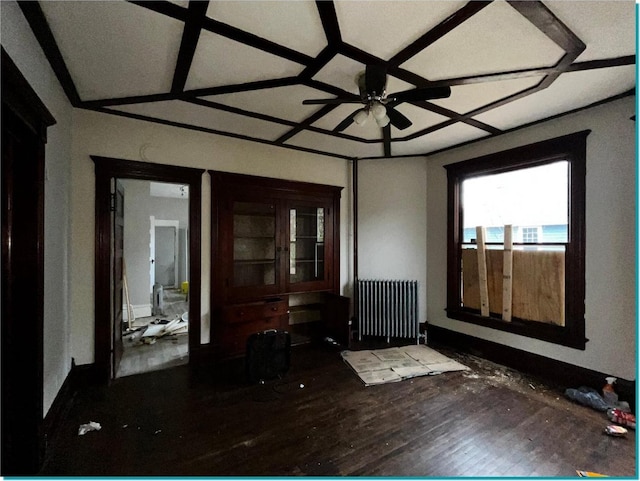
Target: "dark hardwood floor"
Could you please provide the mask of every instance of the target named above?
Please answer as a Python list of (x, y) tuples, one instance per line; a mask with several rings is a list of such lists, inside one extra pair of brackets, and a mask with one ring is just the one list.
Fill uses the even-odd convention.
[[(575, 477), (578, 469), (614, 476), (635, 476), (635, 431), (630, 430), (626, 438), (613, 438), (602, 433), (608, 422), (604, 414), (568, 401), (558, 390), (497, 365), (467, 355), (457, 358), (472, 370), (419, 378), (366, 388), (342, 360), (336, 347), (314, 343), (293, 347), (290, 371), (281, 379), (253, 385), (245, 383), (241, 359), (196, 374), (184, 366), (117, 379), (110, 387), (91, 387), (77, 393), (59, 434), (52, 439), (52, 446), (41, 475), (50, 476), (245, 476), (269, 475), (467, 477), (490, 476), (548, 476)], [(78, 436), (79, 425), (91, 421), (99, 422), (103, 429)]]

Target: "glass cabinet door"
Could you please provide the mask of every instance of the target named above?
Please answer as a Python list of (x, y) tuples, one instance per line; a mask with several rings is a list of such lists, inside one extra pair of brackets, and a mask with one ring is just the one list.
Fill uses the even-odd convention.
[(325, 231), (326, 207), (314, 205), (289, 205), (289, 256), (288, 283), (293, 284), (322, 281), (326, 279), (327, 266), (325, 264)]
[(268, 202), (243, 202), (235, 201), (233, 205), (233, 271), (231, 279), (231, 288), (248, 287), (274, 286), (277, 282), (277, 265), (276, 246), (277, 242), (276, 217), (276, 204)]

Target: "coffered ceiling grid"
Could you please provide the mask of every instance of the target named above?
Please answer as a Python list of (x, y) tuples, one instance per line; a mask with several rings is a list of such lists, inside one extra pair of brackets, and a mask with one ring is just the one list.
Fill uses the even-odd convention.
[[(348, 159), (368, 157), (420, 155), (452, 147), (619, 96), (632, 94), (635, 87), (635, 27), (633, 2), (483, 1), (284, 1), (248, 0), (241, 2), (210, 1), (52, 2), (18, 2), (72, 104), (76, 107)], [(303, 105), (301, 101), (311, 98), (360, 98), (354, 78), (369, 63), (387, 67), (387, 93), (428, 86), (451, 86), (450, 98), (400, 103), (395, 108), (414, 123), (407, 129), (349, 123), (361, 104)], [(580, 96), (570, 87), (580, 85)], [(611, 26), (614, 19), (624, 30)]]

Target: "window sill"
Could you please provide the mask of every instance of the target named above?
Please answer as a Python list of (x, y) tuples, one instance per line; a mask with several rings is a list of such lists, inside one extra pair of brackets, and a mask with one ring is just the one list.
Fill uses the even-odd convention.
[(504, 321), (496, 317), (485, 317), (476, 312), (470, 310), (446, 308), (447, 317), (453, 319), (507, 332), (541, 340), (585, 351), (587, 339), (582, 336), (578, 336), (571, 332), (567, 327), (563, 327), (537, 322), (514, 319), (510, 322)]

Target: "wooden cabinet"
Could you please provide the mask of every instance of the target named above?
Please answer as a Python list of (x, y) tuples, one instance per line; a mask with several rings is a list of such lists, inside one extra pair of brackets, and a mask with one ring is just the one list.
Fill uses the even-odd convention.
[(221, 353), (231, 352), (230, 339), (235, 336), (234, 344), (239, 345), (246, 341), (247, 332), (260, 325), (252, 323), (258, 319), (273, 319), (265, 324), (274, 323), (273, 318), (278, 317), (281, 329), (288, 326), (281, 312), (276, 316), (267, 316), (260, 305), (269, 299), (288, 299), (289, 294), (309, 292), (339, 292), (339, 207), (341, 187), (330, 186), (211, 171), (212, 187), (212, 301), (214, 315), (212, 326), (212, 344)]

